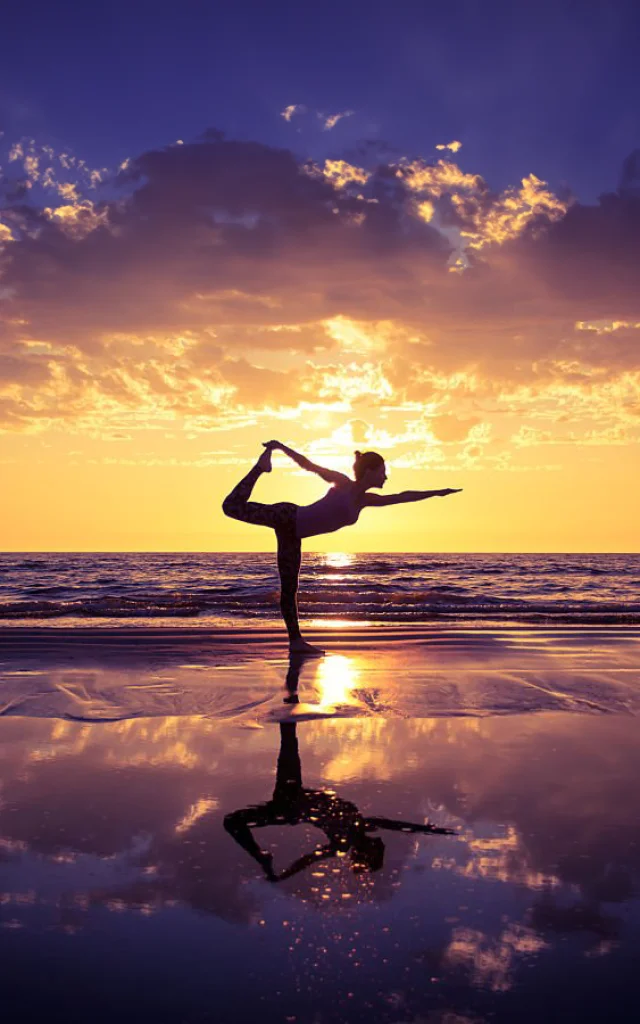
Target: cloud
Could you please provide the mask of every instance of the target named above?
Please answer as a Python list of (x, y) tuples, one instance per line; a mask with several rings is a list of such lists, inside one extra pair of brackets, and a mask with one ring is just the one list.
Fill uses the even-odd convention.
[[(635, 191), (635, 162), (625, 166), (620, 187), (590, 207), (556, 194), (534, 173), (500, 192), (447, 157), (433, 161), (371, 153), (359, 164), (335, 157), (319, 165), (258, 142), (239, 142), (210, 129), (197, 140), (143, 153), (98, 176), (79, 159), (26, 140), (7, 144), (15, 167), (31, 187), (16, 191), (16, 177), (3, 177), (0, 216), (0, 423), (5, 430), (38, 430), (56, 424), (97, 431), (106, 417), (124, 432), (180, 420), (191, 429), (211, 429), (266, 413), (292, 418), (313, 402), (372, 424), (372, 411), (430, 428), (424, 443), (458, 445), (465, 459), (500, 457), (484, 440), (469, 441), (469, 432), (492, 416), (505, 418), (504, 443), (517, 453), (531, 444), (516, 421), (526, 415), (532, 430), (557, 432), (559, 416), (577, 443), (619, 443), (621, 436), (633, 441), (640, 418), (640, 367), (637, 343), (640, 318), (640, 197)], [(450, 274), (451, 260), (461, 260), (459, 273)], [(387, 436), (409, 436), (394, 427)]]
[(293, 104), (286, 107), (280, 114), (280, 115), (285, 121), (290, 122), (295, 115), (305, 113), (307, 109), (305, 105), (301, 104)]
[(335, 127), (335, 126), (341, 119), (353, 116), (354, 112), (353, 110), (345, 110), (347, 111), (339, 112), (334, 114), (328, 115), (318, 112), (317, 116), (322, 123), (323, 131), (329, 131)]
[(370, 429), (369, 424), (361, 420), (355, 419), (350, 421), (348, 425), (351, 431), (351, 440), (356, 444), (362, 444), (367, 442), (370, 435)]
[(363, 168), (355, 166), (343, 160), (333, 160), (327, 159), (319, 173), (323, 175), (325, 179), (337, 188), (343, 188), (350, 184), (362, 185), (366, 184), (370, 177), (370, 173)]
[(640, 323), (629, 323), (628, 321), (606, 320), (600, 320), (598, 321), (577, 321), (575, 325), (575, 330), (594, 331), (598, 334), (605, 334), (624, 329), (640, 329)]
[(466, 440), (471, 429), (479, 423), (479, 419), (462, 419), (450, 413), (434, 417), (429, 421), (435, 435), (442, 441), (447, 442), (460, 442)]
[[(94, 190), (104, 181), (108, 172), (108, 168), (90, 168), (84, 160), (68, 152), (57, 153), (49, 144), (39, 145), (36, 140), (25, 136), (9, 147), (7, 159), (9, 164), (20, 164), (24, 173), (24, 185), (27, 191), (37, 185), (46, 191), (52, 191), (67, 199), (76, 199), (80, 189)], [(73, 179), (64, 181), (59, 178)]]
[[(340, 120), (353, 116), (354, 110), (346, 110), (332, 114), (326, 114), (319, 111), (315, 112), (317, 120), (321, 122), (322, 131), (326, 132), (331, 130), (337, 125)], [(286, 107), (280, 112), (280, 116), (289, 124), (295, 117), (309, 113), (308, 107), (303, 104), (291, 104)]]

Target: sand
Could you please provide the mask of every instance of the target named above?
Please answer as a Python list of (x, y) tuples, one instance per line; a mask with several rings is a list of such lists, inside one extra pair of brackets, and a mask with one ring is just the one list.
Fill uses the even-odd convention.
[[(640, 638), (634, 628), (525, 628), (345, 628), (310, 632), (309, 639), (327, 646), (327, 657), (291, 666), (279, 630), (61, 629), (0, 630), (0, 955), (7, 1020), (135, 1022), (259, 1021), (263, 1024), (473, 1024), (578, 1020), (626, 1023), (637, 989), (637, 952), (640, 939), (640, 745), (638, 737)], [(374, 822), (368, 862), (349, 828), (349, 820)], [(428, 823), (452, 830), (448, 835), (427, 834)]]
[[(0, 630), (0, 714), (102, 721), (165, 715), (202, 715), (212, 719), (231, 718), (248, 725), (284, 720), (329, 717), (423, 718), (437, 716), (482, 716), (549, 711), (566, 711), (594, 714), (615, 712), (635, 714), (640, 708), (640, 630), (636, 627), (508, 627), (369, 627), (308, 630), (307, 638), (327, 651), (326, 657), (290, 664), (282, 630), (241, 629), (209, 631), (174, 628), (33, 628)], [(283, 702), (295, 689), (298, 703)]]

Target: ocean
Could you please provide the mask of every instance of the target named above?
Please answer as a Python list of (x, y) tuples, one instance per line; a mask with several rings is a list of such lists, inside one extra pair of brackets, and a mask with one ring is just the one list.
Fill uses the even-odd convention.
[[(320, 626), (344, 622), (365, 623), (492, 622), (618, 624), (640, 624), (640, 554), (379, 554), (348, 554), (336, 553), (304, 553), (301, 573), (299, 601), (301, 620)], [(0, 554), (0, 618), (4, 625), (107, 625), (182, 624), (198, 628), (240, 625), (272, 625), (279, 622), (277, 572), (274, 553), (10, 553)]]

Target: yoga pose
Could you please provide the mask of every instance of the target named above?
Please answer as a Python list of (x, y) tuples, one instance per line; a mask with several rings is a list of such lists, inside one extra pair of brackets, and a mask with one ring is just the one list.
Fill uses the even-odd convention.
[[(280, 723), (280, 750), (277, 763), (276, 782), (272, 800), (261, 805), (253, 805), (226, 815), (224, 822), (225, 830), (260, 864), (269, 882), (281, 882), (312, 866), (317, 866), (321, 860), (349, 853), (354, 871), (376, 871), (382, 867), (385, 847), (382, 838), (370, 834), (381, 829), (409, 834), (438, 835), (453, 835), (453, 830), (426, 823), (417, 823), (380, 817), (362, 816), (355, 804), (338, 796), (335, 792), (307, 788), (303, 786), (295, 723)], [(297, 825), (302, 823), (311, 824), (325, 833), (327, 842), (299, 858), (290, 866), (279, 873), (274, 872), (272, 855), (260, 847), (251, 829), (277, 825)]]
[[(355, 523), (364, 507), (377, 507), (422, 500), (436, 496), (443, 497), (462, 489), (410, 490), (384, 496), (366, 493), (372, 488), (382, 488), (387, 478), (384, 459), (377, 453), (356, 451), (353, 467), (355, 480), (342, 473), (320, 466), (278, 441), (264, 442), (265, 449), (255, 465), (223, 501), (222, 509), (226, 515), (241, 521), (274, 528), (277, 539), (277, 556), (281, 585), (280, 609), (288, 632), (291, 653), (322, 656), (323, 651), (304, 641), (300, 631), (297, 608), (298, 579), (301, 560), (301, 539), (336, 531), (344, 526)], [(315, 473), (332, 486), (322, 499), (304, 507), (290, 502), (280, 502), (270, 505), (248, 500), (261, 473), (272, 472), (271, 457), (274, 450), (282, 451), (305, 470)]]

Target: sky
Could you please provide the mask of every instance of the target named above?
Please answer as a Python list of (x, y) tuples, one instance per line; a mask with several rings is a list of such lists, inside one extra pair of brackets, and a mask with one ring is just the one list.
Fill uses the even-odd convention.
[[(327, 466), (349, 472), (355, 449), (381, 451), (388, 463), (387, 491), (462, 487), (462, 495), (364, 512), (355, 527), (307, 542), (309, 549), (355, 551), (638, 551), (640, 510), (640, 80), (635, 65), (640, 12), (633, 3), (395, 3), (202, 3), (113, 5), (90, 13), (78, 4), (37, 2), (3, 16), (0, 107), (0, 546), (3, 550), (271, 550), (272, 532), (224, 518), (220, 502), (259, 454), (261, 441), (275, 438)], [(327, 487), (279, 454), (254, 493), (256, 500), (313, 502)]]

